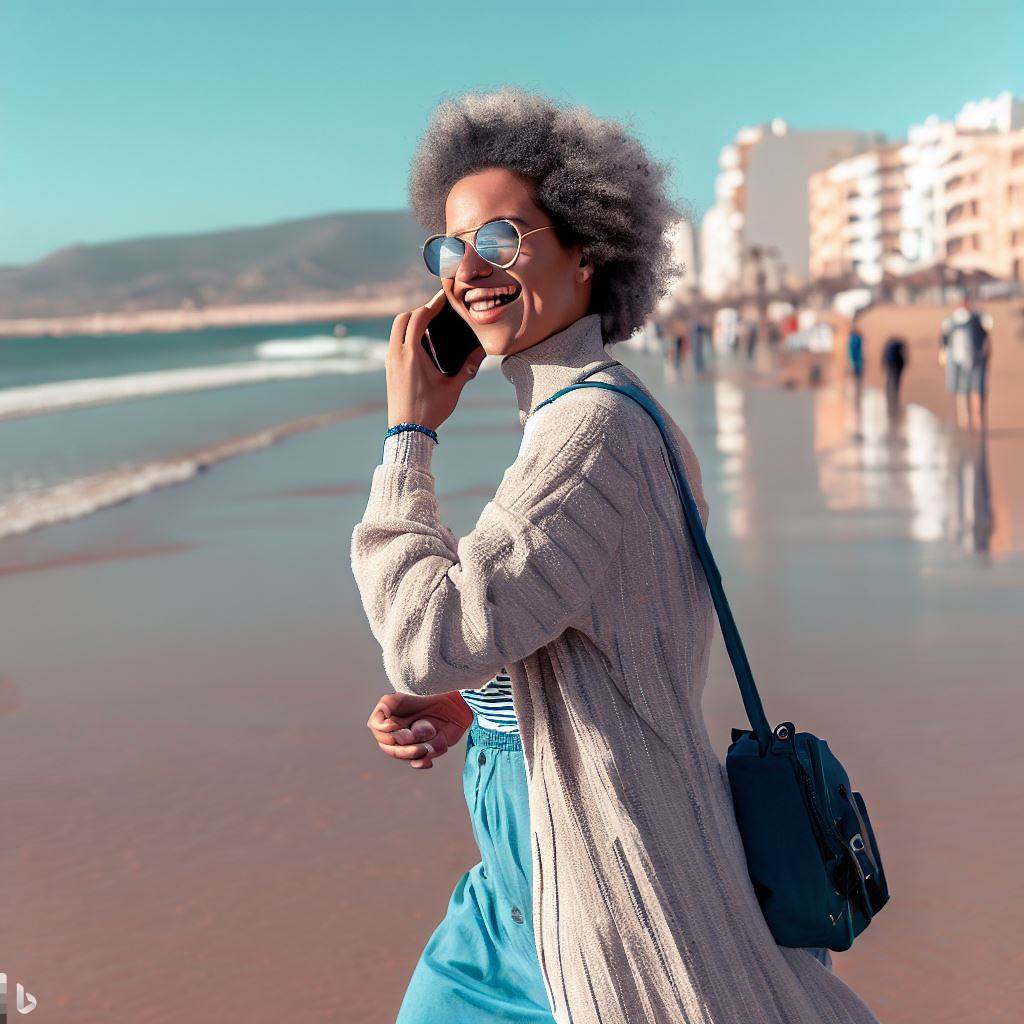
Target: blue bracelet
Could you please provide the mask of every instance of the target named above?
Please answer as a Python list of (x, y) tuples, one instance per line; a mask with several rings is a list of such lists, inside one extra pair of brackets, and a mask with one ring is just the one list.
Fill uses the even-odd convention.
[[(420, 424), (408, 422), (402, 422), (391, 427), (386, 431), (384, 440), (391, 436), (407, 430), (415, 430), (426, 434), (434, 440), (435, 444), (439, 443), (437, 433), (433, 430)], [(382, 456), (385, 447), (382, 444)]]

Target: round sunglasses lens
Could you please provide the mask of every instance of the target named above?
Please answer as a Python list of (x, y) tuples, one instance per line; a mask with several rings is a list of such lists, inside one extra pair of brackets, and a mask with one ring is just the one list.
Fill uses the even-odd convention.
[(476, 247), (481, 256), (490, 262), (500, 265), (508, 264), (516, 255), (519, 242), (519, 236), (514, 226), (508, 221), (500, 220), (487, 223), (477, 231), (475, 242)]
[(465, 249), (465, 244), (461, 239), (447, 236), (432, 239), (424, 248), (424, 258), (427, 268), (432, 274), (444, 278), (454, 277)]

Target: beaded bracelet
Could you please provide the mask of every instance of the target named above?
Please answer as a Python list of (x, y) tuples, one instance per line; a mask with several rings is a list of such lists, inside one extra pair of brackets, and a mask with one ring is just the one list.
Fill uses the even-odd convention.
[(388, 437), (405, 430), (414, 430), (422, 432), (429, 436), (437, 443), (439, 443), (437, 433), (432, 429), (417, 423), (407, 422), (401, 422), (387, 429), (385, 435), (385, 439)]
[[(384, 440), (386, 445), (387, 438), (399, 433), (403, 431), (412, 430), (418, 431), (426, 434), (434, 440), (435, 444), (439, 443), (437, 433), (433, 430), (420, 424), (408, 422), (401, 422), (387, 429)], [(384, 447), (382, 444), (382, 456)]]

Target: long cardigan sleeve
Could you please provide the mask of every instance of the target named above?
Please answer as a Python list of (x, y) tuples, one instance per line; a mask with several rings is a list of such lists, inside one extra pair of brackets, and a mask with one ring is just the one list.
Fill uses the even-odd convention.
[(352, 533), (352, 569), (372, 633), (382, 647), (385, 670), (395, 691), (425, 695), (481, 685), (506, 665), (521, 660), (561, 635), (592, 597), (619, 546), (623, 525), (639, 495), (629, 452), (633, 443), (614, 429), (609, 409), (576, 392), (558, 399), (559, 415), (542, 417), (470, 533), (458, 539), (441, 523), (430, 464), (435, 442), (419, 432), (401, 433), (392, 457), (375, 468), (365, 514)]

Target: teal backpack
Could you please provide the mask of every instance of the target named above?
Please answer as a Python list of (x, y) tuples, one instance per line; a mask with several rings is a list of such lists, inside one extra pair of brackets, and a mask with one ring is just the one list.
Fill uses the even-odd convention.
[(660, 412), (648, 396), (633, 384), (619, 385), (596, 381), (583, 381), (559, 390), (534, 410), (577, 388), (594, 387), (620, 392), (640, 404), (657, 423), (670, 458), (687, 525), (704, 569), (751, 729), (733, 729), (725, 763), (737, 821), (754, 890), (776, 943), (788, 947), (824, 947), (836, 951), (846, 951), (889, 899), (889, 890), (862, 794), (853, 790), (846, 771), (824, 741), (786, 721), (770, 729), (686, 475), (676, 459)]

